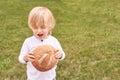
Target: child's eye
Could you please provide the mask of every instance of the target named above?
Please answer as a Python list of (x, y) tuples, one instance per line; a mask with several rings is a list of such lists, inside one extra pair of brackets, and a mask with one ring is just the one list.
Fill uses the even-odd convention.
[(38, 27), (34, 27), (34, 29), (38, 29)]
[(42, 27), (40, 28), (42, 29), (46, 29), (46, 27), (44, 26)]
[(46, 27), (42, 27), (42, 29), (46, 29)]

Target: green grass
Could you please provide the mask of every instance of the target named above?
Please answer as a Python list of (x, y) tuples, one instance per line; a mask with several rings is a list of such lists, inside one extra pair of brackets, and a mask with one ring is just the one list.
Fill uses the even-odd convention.
[(120, 1), (118, 0), (1, 0), (0, 3), (0, 57), (0, 80), (26, 80), (26, 66), (18, 62), (18, 56), (24, 39), (32, 35), (32, 33), (27, 24), (27, 17), (29, 12), (33, 7), (38, 6), (45, 6), (49, 8), (53, 13), (56, 19), (57, 23), (55, 29), (53, 30), (53, 34), (60, 42), (66, 54), (66, 59), (60, 62), (59, 62), (57, 70), (57, 80), (120, 80)]

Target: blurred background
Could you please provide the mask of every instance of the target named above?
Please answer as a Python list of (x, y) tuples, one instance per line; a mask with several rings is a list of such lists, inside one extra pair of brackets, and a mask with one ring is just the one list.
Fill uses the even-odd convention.
[(66, 54), (66, 58), (58, 63), (57, 74), (57, 80), (120, 80), (120, 0), (0, 0), (0, 80), (26, 80), (26, 65), (19, 63), (18, 58), (19, 53), (24, 40), (28, 37), (33, 35), (31, 31), (28, 27), (27, 21), (29, 12), (33, 7), (39, 6), (43, 6), (47, 7), (51, 10), (55, 17), (56, 21), (56, 25), (53, 31), (52, 35), (56, 37), (60, 42)]

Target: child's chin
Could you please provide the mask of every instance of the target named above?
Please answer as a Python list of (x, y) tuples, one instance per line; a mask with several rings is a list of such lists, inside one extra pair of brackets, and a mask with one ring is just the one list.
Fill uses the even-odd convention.
[(43, 40), (45, 38), (38, 38), (39, 40)]
[(42, 40), (45, 39), (41, 36), (42, 37), (38, 36), (36, 37), (40, 40)]

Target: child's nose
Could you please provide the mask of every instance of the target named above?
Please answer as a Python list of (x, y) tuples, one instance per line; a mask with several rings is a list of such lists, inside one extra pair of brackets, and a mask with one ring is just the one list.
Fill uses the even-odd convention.
[(38, 32), (41, 32), (42, 31), (39, 27), (38, 30)]

